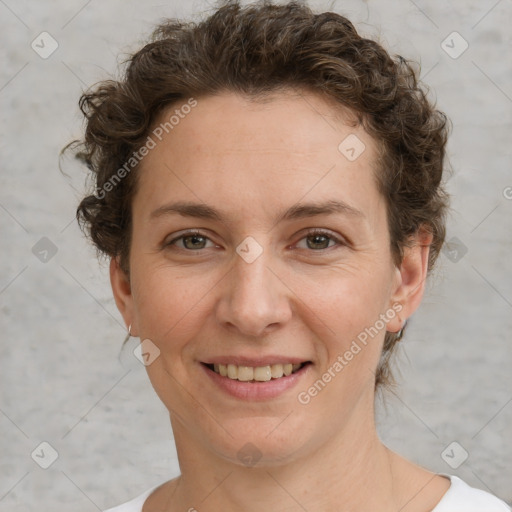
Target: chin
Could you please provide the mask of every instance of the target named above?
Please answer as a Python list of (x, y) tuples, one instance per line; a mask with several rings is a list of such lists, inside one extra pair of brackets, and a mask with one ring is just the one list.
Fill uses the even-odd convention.
[[(281, 417), (256, 417), (238, 418), (222, 423), (226, 431), (221, 428), (216, 430), (220, 435), (211, 434), (207, 442), (216, 455), (231, 463), (244, 467), (277, 467), (291, 462), (299, 458), (303, 452), (307, 451), (307, 446), (311, 444), (306, 435), (306, 429), (298, 424), (297, 418), (292, 422), (285, 414)], [(287, 421), (291, 421), (289, 425), (283, 426)]]

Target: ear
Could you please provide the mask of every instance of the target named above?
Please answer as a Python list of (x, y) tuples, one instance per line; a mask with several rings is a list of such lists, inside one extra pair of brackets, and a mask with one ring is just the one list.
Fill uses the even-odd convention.
[(134, 305), (130, 281), (125, 271), (120, 267), (119, 258), (112, 258), (110, 262), (110, 281), (114, 297), (117, 307), (124, 319), (127, 329), (131, 326), (131, 335), (136, 336), (137, 329), (135, 322)]
[(405, 247), (402, 261), (400, 265), (396, 270), (397, 274), (397, 278), (394, 285), (394, 289), (390, 301), (390, 307), (394, 304), (400, 304), (402, 307), (397, 315), (392, 320), (388, 322), (387, 330), (391, 332), (397, 332), (404, 326), (405, 322), (416, 310), (420, 305), (424, 292), (427, 275), (429, 252), (433, 237), (431, 232), (421, 226), (418, 231), (411, 237), (409, 246)]

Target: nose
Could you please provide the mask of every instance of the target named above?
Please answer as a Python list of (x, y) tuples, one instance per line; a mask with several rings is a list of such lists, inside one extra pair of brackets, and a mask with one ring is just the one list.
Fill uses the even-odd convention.
[(217, 312), (217, 320), (224, 326), (246, 336), (255, 337), (260, 337), (278, 328), (288, 322), (292, 314), (290, 299), (292, 292), (286, 287), (281, 276), (272, 267), (272, 259), (269, 255), (271, 249), (265, 249), (261, 255), (254, 261), (248, 262), (237, 254), (234, 257), (233, 267), (223, 281), (222, 295), (218, 303)]

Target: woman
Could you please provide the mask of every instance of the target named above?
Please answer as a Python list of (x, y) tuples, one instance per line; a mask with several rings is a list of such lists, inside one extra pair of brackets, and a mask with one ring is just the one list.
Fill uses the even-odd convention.
[(307, 6), (293, 2), (278, 7), (267, 3), (243, 7), (231, 1), (200, 24), (182, 24), (172, 19), (157, 27), (152, 42), (133, 55), (123, 80), (104, 82), (80, 99), (87, 125), (80, 155), (93, 171), (97, 190), (81, 202), (77, 216), (99, 250), (109, 257), (113, 293), (130, 335), (141, 338), (141, 356), (155, 390), (169, 411), (182, 474), (110, 512), (271, 510), (415, 512), (496, 512), (509, 510), (505, 503), (453, 476), (433, 473), (391, 452), (378, 438), (374, 418), (375, 391), (392, 380), (388, 362), (409, 318), (421, 303), (427, 275), (432, 269), (444, 240), (447, 200), (441, 184), (447, 130), (445, 117), (428, 102), (410, 65), (402, 59), (393, 60), (379, 44), (360, 37), (348, 20), (334, 13), (313, 14)]

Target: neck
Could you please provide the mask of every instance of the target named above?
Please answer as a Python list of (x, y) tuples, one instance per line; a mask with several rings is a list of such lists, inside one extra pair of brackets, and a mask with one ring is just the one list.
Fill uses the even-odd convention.
[(281, 465), (277, 464), (263, 466), (247, 467), (218, 456), (198, 441), (190, 438), (188, 430), (178, 421), (172, 421), (182, 474), (176, 481), (171, 510), (199, 510), (203, 512), (222, 510), (226, 512), (243, 510), (249, 512), (267, 510), (322, 512), (331, 511), (341, 512), (357, 510), (361, 512), (397, 510), (392, 461), (389, 450), (379, 440), (374, 426), (373, 399), (369, 407), (359, 409), (367, 412), (351, 419), (342, 429), (307, 453)]

